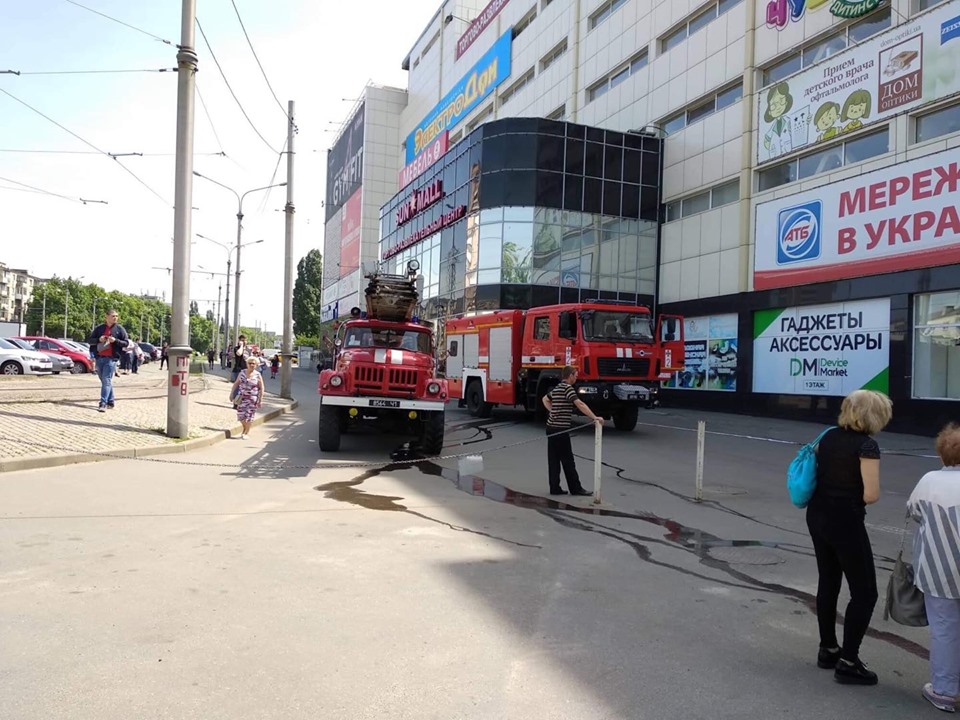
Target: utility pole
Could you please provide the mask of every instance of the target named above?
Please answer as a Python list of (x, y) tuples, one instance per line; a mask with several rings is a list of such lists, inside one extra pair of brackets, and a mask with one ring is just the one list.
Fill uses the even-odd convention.
[(91, 333), (95, 329), (97, 324), (96, 319), (97, 318), (96, 311), (97, 302), (98, 298), (94, 296), (92, 314), (92, 318)]
[[(217, 330), (214, 335), (214, 352), (216, 353), (218, 348), (216, 347), (220, 345), (219, 323), (221, 319), (220, 312), (220, 308), (222, 288), (222, 280), (218, 285), (218, 296), (216, 310), (216, 321), (218, 324)], [(228, 277), (228, 283), (229, 281), (229, 275)]]
[(64, 332), (63, 337), (65, 338), (69, 337), (67, 332), (68, 320), (69, 290), (69, 286), (65, 284), (65, 303), (64, 326)]
[(285, 215), (285, 253), (283, 330), (280, 393), (281, 397), (288, 399), (292, 398), (292, 365), (293, 331), (292, 308), (293, 286), (293, 245), (295, 208), (294, 203), (294, 141), (296, 133), (295, 118), (295, 101), (289, 100), (288, 106), (287, 177)]
[(48, 284), (44, 283), (43, 288), (43, 296), (42, 315), (41, 332), (41, 336), (46, 336), (45, 329), (46, 302), (46, 288)]
[(229, 319), (230, 311), (230, 283), (231, 261), (231, 255), (228, 248), (227, 270), (226, 279), (226, 291), (224, 313), (223, 321), (224, 325), (223, 332), (224, 341), (223, 350), (223, 357), (221, 361), (222, 369), (226, 367), (226, 362), (232, 347), (230, 343), (229, 335), (230, 325)]
[(173, 289), (171, 323), (171, 341), (168, 353), (170, 360), (168, 369), (167, 436), (185, 439), (189, 435), (188, 400), (189, 365), (191, 353), (189, 333), (190, 246), (192, 213), (192, 183), (194, 140), (195, 79), (198, 63), (195, 45), (196, 0), (182, 0), (181, 39), (177, 54), (178, 74), (177, 130), (175, 183), (173, 277)]

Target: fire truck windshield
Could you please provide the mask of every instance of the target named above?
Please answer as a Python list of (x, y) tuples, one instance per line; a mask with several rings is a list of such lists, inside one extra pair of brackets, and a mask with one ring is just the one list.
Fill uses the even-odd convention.
[(412, 351), (427, 354), (431, 354), (431, 338), (428, 332), (363, 326), (347, 328), (343, 345), (343, 349), (366, 348), (388, 348)]
[(585, 340), (592, 341), (637, 342), (651, 343), (653, 339), (653, 332), (650, 315), (646, 314), (600, 310), (582, 312), (583, 335)]

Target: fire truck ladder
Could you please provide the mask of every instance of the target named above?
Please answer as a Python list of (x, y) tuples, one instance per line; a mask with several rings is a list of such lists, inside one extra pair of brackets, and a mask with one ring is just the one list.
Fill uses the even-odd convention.
[(412, 320), (415, 309), (419, 301), (414, 270), (409, 275), (391, 275), (377, 272), (366, 276), (369, 282), (365, 291), (367, 312), (367, 318), (396, 322), (408, 322)]

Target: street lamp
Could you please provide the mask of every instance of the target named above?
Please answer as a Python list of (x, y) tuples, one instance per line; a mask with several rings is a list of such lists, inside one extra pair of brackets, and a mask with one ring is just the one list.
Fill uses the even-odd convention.
[[(229, 332), (230, 298), (230, 285), (229, 281), (231, 271), (232, 253), (240, 248), (265, 242), (263, 239), (253, 241), (236, 246), (231, 246), (198, 233), (197, 237), (213, 243), (223, 248), (227, 254), (227, 283), (224, 313), (224, 340), (223, 342), (224, 360), (227, 356), (227, 352), (231, 346)], [(221, 363), (223, 368), (225, 366), (222, 359)], [(238, 266), (238, 277), (240, 271)]]
[(252, 189), (240, 194), (230, 187), (194, 171), (193, 174), (233, 193), (238, 201), (237, 221), (236, 262), (234, 297), (234, 337), (238, 337), (239, 329), (239, 306), (240, 296), (239, 292), (240, 280), (241, 239), (243, 214), (242, 209), (243, 201), (247, 195), (276, 187), (286, 187), (286, 182), (279, 183)]

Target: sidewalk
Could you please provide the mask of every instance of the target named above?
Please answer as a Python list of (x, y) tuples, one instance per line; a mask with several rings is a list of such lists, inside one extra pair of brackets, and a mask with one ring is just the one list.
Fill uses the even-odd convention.
[[(230, 380), (214, 374), (194, 375), (190, 378), (189, 412), (190, 432), (188, 441), (165, 437), (167, 402), (167, 373), (154, 362), (140, 368), (139, 374), (118, 375), (115, 385), (117, 408), (105, 413), (97, 412), (100, 380), (91, 374), (38, 377), (0, 377), (0, 472), (55, 466), (104, 459), (104, 455), (133, 457), (171, 452), (183, 452), (194, 447), (210, 444), (240, 432), (235, 411), (228, 401)], [(273, 395), (268, 391), (255, 423), (263, 422), (293, 408), (296, 404)]]

